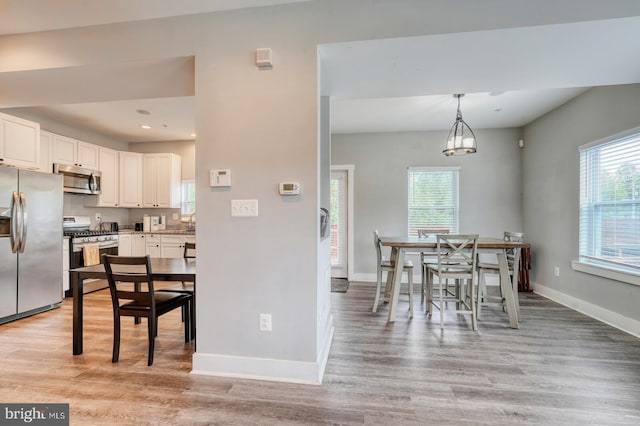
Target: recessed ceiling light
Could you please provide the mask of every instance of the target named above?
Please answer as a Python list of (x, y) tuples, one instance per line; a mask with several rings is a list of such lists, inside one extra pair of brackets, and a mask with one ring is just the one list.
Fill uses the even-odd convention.
[(493, 111), (497, 112), (501, 112), (503, 110), (501, 108), (497, 108)]
[(192, 133), (189, 135), (193, 138), (197, 137), (196, 136), (196, 133)]
[(151, 129), (151, 126), (144, 124), (143, 124), (139, 126), (142, 128), (145, 129), (149, 130), (147, 129)]
[(150, 111), (143, 109), (137, 109), (136, 112), (143, 115), (149, 115), (151, 114)]

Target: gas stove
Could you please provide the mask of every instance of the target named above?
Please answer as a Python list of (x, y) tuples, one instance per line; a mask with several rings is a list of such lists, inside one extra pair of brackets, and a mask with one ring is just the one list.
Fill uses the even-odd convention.
[(118, 247), (118, 232), (109, 230), (90, 230), (90, 218), (86, 216), (63, 216), (63, 232), (65, 236), (71, 237), (71, 241), (72, 251), (76, 252), (81, 251), (84, 245), (97, 243), (100, 249)]

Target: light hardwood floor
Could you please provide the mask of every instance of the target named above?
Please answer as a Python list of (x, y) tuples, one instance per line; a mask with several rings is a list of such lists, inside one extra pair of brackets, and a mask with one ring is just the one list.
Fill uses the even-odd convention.
[(336, 330), (323, 385), (316, 386), (189, 375), (193, 345), (183, 343), (178, 311), (161, 317), (154, 366), (146, 367), (146, 326), (123, 325), (120, 363), (111, 364), (112, 320), (110, 303), (106, 291), (86, 296), (85, 353), (80, 356), (71, 356), (71, 300), (66, 300), (60, 309), (0, 326), (0, 402), (69, 402), (71, 425), (211, 424), (230, 425), (271, 425), (342, 424), (401, 425), (458, 424), (640, 425), (640, 340), (533, 294), (520, 294), (523, 321), (519, 330), (508, 329), (505, 314), (487, 307), (475, 333), (465, 318), (447, 315), (444, 332), (440, 331), (437, 316), (428, 320), (418, 308), (412, 321), (406, 317), (406, 299), (400, 301), (397, 322), (387, 325), (387, 306), (382, 306), (375, 315), (370, 312), (374, 289), (371, 284), (352, 283), (347, 293), (332, 293), (332, 304)]

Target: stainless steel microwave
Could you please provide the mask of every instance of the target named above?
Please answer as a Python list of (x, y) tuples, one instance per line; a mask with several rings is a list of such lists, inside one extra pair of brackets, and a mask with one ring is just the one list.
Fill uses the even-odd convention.
[(63, 188), (64, 192), (80, 194), (88, 194), (92, 195), (101, 193), (101, 172), (96, 170), (89, 169), (58, 163), (54, 163), (53, 168), (54, 173), (61, 174), (63, 175)]

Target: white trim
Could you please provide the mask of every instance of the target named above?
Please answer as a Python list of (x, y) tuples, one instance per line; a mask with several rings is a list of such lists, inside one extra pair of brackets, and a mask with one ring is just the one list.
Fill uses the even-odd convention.
[(571, 263), (573, 270), (610, 279), (634, 285), (640, 286), (640, 276), (635, 274), (627, 273), (611, 268), (606, 267), (589, 263), (581, 262), (577, 260), (573, 260)]
[(610, 142), (614, 142), (618, 139), (626, 138), (635, 134), (640, 134), (640, 127), (636, 127), (631, 129), (630, 129), (593, 141), (579, 146), (579, 151), (585, 150), (596, 146)]
[(355, 165), (331, 165), (331, 171), (347, 171), (347, 278), (350, 282), (354, 280), (352, 277), (353, 273), (354, 257), (354, 196), (353, 192), (354, 188), (354, 175)]
[(459, 171), (461, 170), (461, 166), (410, 166), (406, 168), (408, 169), (406, 170), (428, 171)]
[(534, 293), (542, 296), (609, 325), (634, 336), (640, 338), (640, 321), (627, 317), (593, 304), (558, 291), (537, 283), (533, 283)]
[(311, 362), (271, 359), (199, 353), (193, 353), (191, 374), (201, 375), (282, 382), (315, 385), (322, 385), (322, 378), (327, 363), (334, 332), (333, 324), (327, 331), (325, 342), (315, 362)]

